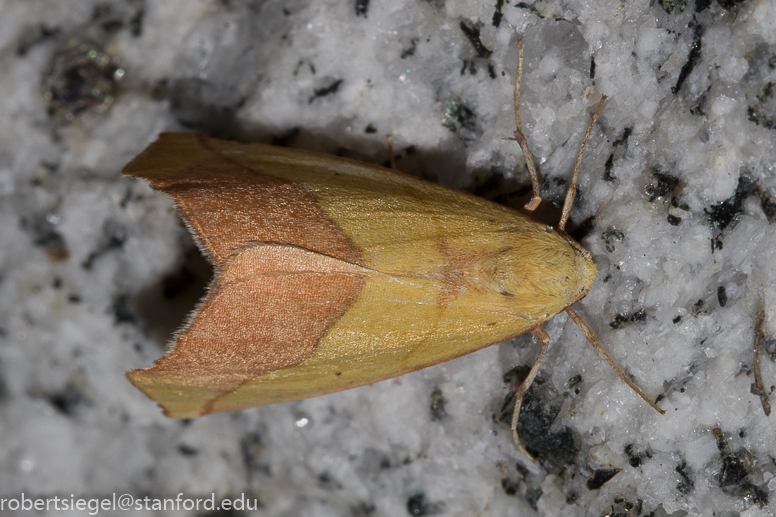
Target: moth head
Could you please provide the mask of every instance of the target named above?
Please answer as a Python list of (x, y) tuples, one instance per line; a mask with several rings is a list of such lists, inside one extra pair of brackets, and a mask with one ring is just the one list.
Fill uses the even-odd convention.
[(589, 253), (579, 245), (553, 232), (524, 243), (519, 241), (515, 245), (503, 249), (484, 258), (480, 264), (480, 274), (481, 286), (491, 292), (513, 300), (511, 303), (522, 310), (553, 314), (561, 311), (586, 295), (597, 278), (597, 268)]

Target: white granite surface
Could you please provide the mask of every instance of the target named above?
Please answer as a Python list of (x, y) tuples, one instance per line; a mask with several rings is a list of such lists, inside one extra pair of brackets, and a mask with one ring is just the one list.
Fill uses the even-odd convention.
[[(776, 321), (776, 3), (770, 0), (569, 0), (519, 3), (446, 0), (88, 1), (0, 0), (0, 374), (0, 499), (27, 496), (201, 496), (258, 498), (262, 508), (230, 515), (302, 516), (493, 515), (590, 516), (764, 516), (776, 514), (776, 414), (766, 418), (759, 398), (752, 394), (754, 330), (759, 299), (763, 299), (765, 347), (761, 360), (766, 391), (775, 385)], [(274, 142), (386, 164), (386, 134), (393, 134), (399, 169), (517, 207), (528, 178), (516, 143), (501, 140), (513, 131), (512, 93), (518, 34), (525, 34), (524, 115), (549, 199), (561, 193), (591, 111), (602, 93), (610, 97), (590, 141), (572, 221), (589, 229), (582, 241), (599, 264), (600, 278), (590, 294), (575, 306), (615, 358), (668, 413), (660, 417), (623, 384), (563, 314), (545, 326), (553, 341), (536, 394), (538, 407), (560, 409), (545, 437), (569, 437), (569, 449), (543, 448), (536, 464), (519, 454), (500, 418), (506, 372), (531, 362), (538, 346), (528, 336), (394, 380), (314, 399), (187, 421), (171, 420), (124, 379), (124, 371), (149, 365), (161, 355), (165, 342), (201, 294), (209, 272), (166, 198), (141, 182), (119, 178), (120, 168), (163, 130), (187, 130), (244, 141)], [(65, 83), (71, 95), (47, 100), (43, 93)], [(623, 469), (602, 485), (601, 476), (611, 468)], [(182, 510), (173, 515), (206, 515)]]

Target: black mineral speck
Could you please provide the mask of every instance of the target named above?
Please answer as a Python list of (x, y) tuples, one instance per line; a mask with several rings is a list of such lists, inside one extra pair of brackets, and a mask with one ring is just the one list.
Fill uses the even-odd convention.
[(357, 16), (362, 16), (366, 18), (369, 6), (370, 0), (356, 0), (355, 5), (355, 12)]
[(659, 0), (660, 5), (667, 14), (671, 14), (675, 9), (680, 13), (684, 11), (686, 4), (686, 0)]
[(142, 34), (144, 17), (145, 17), (145, 10), (141, 8), (135, 14), (129, 21), (130, 32), (132, 36), (137, 37)]
[(711, 239), (711, 250), (712, 254), (717, 250), (722, 250), (724, 246), (723, 237), (721, 234), (716, 236)]
[(621, 241), (625, 238), (625, 234), (622, 231), (610, 226), (602, 233), (601, 238), (604, 242), (606, 250), (610, 253), (614, 252), (616, 248), (615, 242)]
[(643, 513), (644, 500), (638, 499), (634, 502), (621, 497), (615, 497), (613, 500), (609, 510), (606, 514), (607, 517), (639, 517), (643, 515), (646, 517), (657, 517), (655, 511), (645, 515)]
[(712, 224), (721, 230), (725, 230), (729, 226), (735, 223), (743, 212), (745, 199), (751, 195), (755, 190), (756, 186), (755, 182), (743, 174), (739, 179), (735, 193), (729, 198), (704, 210), (707, 220)]
[(518, 491), (519, 487), (519, 480), (511, 478), (502, 478), (501, 484), (502, 488), (507, 495), (516, 495)]
[(647, 186), (645, 190), (650, 202), (663, 199), (673, 193), (674, 189), (678, 186), (680, 182), (679, 178), (669, 174), (658, 172), (654, 172), (653, 175), (654, 180), (649, 184)]
[(447, 400), (439, 388), (435, 388), (430, 395), (430, 412), (432, 421), (439, 421), (443, 419), (447, 416), (446, 407)]
[(568, 380), (566, 384), (566, 388), (567, 390), (571, 390), (575, 388), (580, 384), (581, 384), (583, 379), (581, 374), (578, 374), (573, 376)]
[(329, 471), (325, 471), (318, 475), (317, 483), (319, 487), (325, 490), (332, 491), (343, 489), (343, 485), (333, 477), (333, 475)]
[(754, 484), (747, 468), (747, 463), (751, 464), (753, 461), (746, 462), (746, 457), (751, 454), (743, 448), (735, 453), (731, 453), (726, 451), (722, 451), (722, 466), (717, 478), (720, 487), (727, 494), (745, 499), (762, 506), (768, 504), (768, 492), (761, 487)]
[(56, 409), (61, 413), (68, 416), (74, 416), (80, 407), (89, 403), (81, 390), (72, 382), (65, 385), (61, 390), (45, 395), (45, 399)]
[(264, 450), (264, 445), (261, 436), (258, 432), (252, 431), (243, 436), (240, 441), (240, 450), (244, 466), (249, 475), (259, 472), (270, 475), (269, 466), (261, 460)]
[(727, 303), (728, 299), (725, 286), (719, 286), (717, 290), (717, 296), (719, 304), (721, 307), (725, 307)]
[(489, 76), (492, 79), (496, 79), (497, 76), (496, 75), (495, 69), (492, 64), (488, 63), (487, 68)]
[(644, 309), (639, 309), (635, 311), (627, 311), (616, 315), (614, 320), (609, 324), (612, 329), (617, 329), (621, 328), (628, 323), (637, 322), (641, 322), (646, 321), (648, 314)]
[(343, 82), (343, 79), (336, 79), (331, 82), (326, 86), (316, 89), (315, 88), (313, 95), (309, 99), (308, 103), (311, 104), (315, 99), (332, 95), (338, 91)]
[(588, 481), (586, 485), (588, 490), (597, 490), (619, 473), (623, 469), (617, 468), (605, 468), (595, 470), (592, 477)]
[(464, 34), (469, 40), (473, 46), (479, 57), (488, 58), (493, 52), (482, 43), (480, 35), (480, 27), (465, 21), (461, 21), (459, 25), (460, 28)]
[(124, 71), (121, 67), (119, 58), (108, 52), (104, 46), (95, 39), (74, 37), (65, 40), (63, 46), (54, 53), (42, 77), (41, 88), (43, 97), (47, 105), (49, 117), (58, 121), (71, 121), (87, 112), (101, 112), (107, 109), (113, 101), (117, 93), (118, 83), (124, 76)]
[(630, 136), (631, 136), (634, 127), (626, 127), (623, 131), (623, 133), (621, 137), (614, 141), (612, 145), (615, 147), (626, 145)]
[(617, 178), (612, 174), (613, 168), (614, 153), (610, 153), (605, 163), (604, 168), (603, 180), (608, 182), (612, 182)]
[(44, 248), (51, 260), (57, 262), (69, 259), (69, 252), (64, 238), (57, 228), (56, 224), (51, 222), (53, 214), (39, 214), (34, 217), (31, 224), (28, 219), (22, 219), (22, 227), (32, 233), (34, 245)]
[(526, 491), (526, 501), (530, 504), (534, 511), (538, 511), (538, 502), (544, 492), (539, 488), (531, 488)]
[(443, 509), (441, 503), (434, 503), (427, 501), (424, 493), (417, 493), (408, 498), (406, 507), (408, 515), (415, 516), (420, 516), (435, 515), (441, 513)]
[(178, 447), (178, 451), (182, 456), (186, 456), (190, 457), (195, 456), (199, 454), (199, 450), (193, 447), (186, 444), (180, 444)]
[(459, 136), (462, 140), (471, 140), (475, 137), (478, 130), (476, 122), (477, 117), (473, 110), (469, 108), (466, 104), (459, 99), (451, 98), (444, 101), (443, 106), (443, 111), (442, 125)]
[(629, 444), (625, 446), (624, 451), (628, 457), (628, 461), (631, 467), (636, 468), (640, 466), (647, 460), (652, 458), (652, 454), (649, 449), (637, 451), (634, 444)]
[(763, 197), (761, 200), (761, 208), (767, 219), (770, 224), (776, 222), (776, 202), (773, 198), (767, 197)]
[(524, 9), (539, 17), (540, 19), (544, 19), (545, 17), (534, 5), (524, 2), (519, 2), (515, 4), (515, 8)]
[(687, 60), (681, 69), (675, 85), (672, 89), (672, 92), (675, 96), (681, 89), (683, 84), (687, 78), (701, 59), (702, 38), (704, 31), (703, 26), (694, 19), (687, 26), (693, 29), (693, 38), (687, 58)]
[(691, 492), (694, 487), (694, 482), (692, 479), (692, 470), (687, 466), (686, 461), (682, 460), (677, 466), (675, 470), (680, 476), (680, 480), (676, 487), (679, 492), (685, 495)]
[(408, 47), (403, 48), (400, 54), (400, 59), (406, 59), (406, 58), (414, 55), (417, 49), (418, 38), (412, 38)]
[(127, 294), (119, 294), (114, 299), (111, 307), (114, 315), (114, 324), (120, 324), (127, 323), (134, 324), (136, 320), (134, 313), (130, 308), (129, 297)]
[(776, 119), (773, 114), (773, 104), (772, 100), (774, 96), (774, 91), (776, 91), (776, 83), (769, 81), (764, 86), (761, 94), (755, 96), (758, 103), (749, 106), (747, 110), (748, 120), (769, 130), (776, 130)]
[(61, 29), (57, 27), (50, 27), (44, 24), (42, 24), (34, 28), (28, 28), (27, 30), (23, 31), (16, 45), (16, 52), (17, 56), (21, 57), (25, 56), (30, 49), (52, 38), (56, 37), (61, 33)]
[(364, 517), (371, 516), (375, 514), (377, 509), (375, 505), (369, 502), (362, 501), (350, 507), (352, 517)]
[(699, 116), (706, 116), (708, 105), (708, 94), (709, 93), (705, 92), (700, 95), (694, 105), (689, 110), (692, 115)]
[(81, 264), (82, 269), (90, 270), (93, 266), (96, 260), (108, 253), (115, 250), (122, 249), (127, 239), (127, 231), (123, 226), (111, 220), (107, 220), (104, 224), (100, 241), (97, 246), (84, 260)]
[(724, 455), (722, 468), (719, 474), (718, 480), (720, 488), (739, 484), (746, 478), (748, 474), (741, 458), (735, 455), (726, 454), (728, 455)]
[[(572, 463), (579, 453), (578, 434), (568, 426), (558, 426), (556, 423), (565, 397), (547, 383), (539, 376), (525, 395), (521, 406), (517, 429), (520, 438), (527, 451), (545, 465), (556, 469), (560, 469)], [(502, 405), (499, 420), (507, 425), (511, 425), (515, 396), (514, 390), (510, 390)], [(518, 386), (527, 375), (530, 368), (520, 366), (504, 374), (504, 382), (510, 386)]]
[(761, 112), (760, 108), (752, 105), (747, 108), (747, 116), (748, 120), (769, 130), (776, 130), (776, 122), (772, 118)]
[(492, 25), (495, 27), (499, 27), (503, 16), (502, 8), (503, 9), (504, 0), (496, 0), (496, 7), (492, 19)]

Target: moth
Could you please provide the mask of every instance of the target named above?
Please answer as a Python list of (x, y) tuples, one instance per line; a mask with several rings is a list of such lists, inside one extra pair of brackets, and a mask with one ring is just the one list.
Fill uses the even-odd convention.
[[(603, 104), (603, 97), (581, 144), (558, 229), (539, 223), (524, 213), (382, 167), (316, 153), (257, 144), (245, 145), (184, 133), (165, 133), (125, 167), (122, 174), (143, 179), (171, 197), (204, 256), (214, 265), (215, 275), (207, 294), (175, 336), (169, 352), (152, 367), (127, 373), (129, 380), (163, 408), (167, 417), (186, 418), (312, 397), (377, 382), (446, 361), (531, 331), (542, 343), (535, 365), (518, 390), (511, 430), (519, 446), (516, 427), (523, 396), (537, 374), (551, 339), (541, 325), (564, 310), (628, 385), (658, 411), (663, 412), (623, 374), (571, 306), (586, 295), (597, 279), (597, 269), (589, 253), (565, 232), (584, 149)], [(523, 52), (521, 41), (514, 97), (517, 141), (525, 155), (534, 193), (525, 210), (530, 214), (541, 202), (538, 176), (521, 124), (520, 99)]]

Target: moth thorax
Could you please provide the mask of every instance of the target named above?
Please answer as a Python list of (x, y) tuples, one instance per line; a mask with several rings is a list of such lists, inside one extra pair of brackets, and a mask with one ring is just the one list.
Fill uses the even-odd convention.
[(555, 298), (557, 303), (563, 300), (567, 303), (588, 291), (595, 279), (597, 272), (595, 264), (565, 242), (558, 246), (528, 250), (523, 245), (503, 249), (484, 258), (479, 263), (479, 279), (483, 289), (505, 296), (531, 297), (538, 294)]

